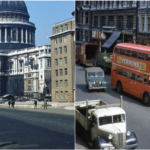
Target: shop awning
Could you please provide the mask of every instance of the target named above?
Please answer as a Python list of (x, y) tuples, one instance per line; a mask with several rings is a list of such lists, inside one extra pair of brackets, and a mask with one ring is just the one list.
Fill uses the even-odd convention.
[(102, 48), (110, 48), (110, 45), (111, 47), (113, 43), (117, 40), (121, 33), (122, 32), (114, 31), (107, 41), (102, 45)]

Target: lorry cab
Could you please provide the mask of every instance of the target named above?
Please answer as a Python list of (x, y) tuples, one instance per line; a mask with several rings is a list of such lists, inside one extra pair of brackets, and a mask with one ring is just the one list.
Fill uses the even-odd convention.
[(106, 86), (106, 82), (104, 78), (104, 71), (99, 67), (89, 67), (91, 68), (86, 68), (85, 73), (85, 79), (86, 85), (89, 91), (94, 90), (99, 90), (103, 89), (105, 92)]

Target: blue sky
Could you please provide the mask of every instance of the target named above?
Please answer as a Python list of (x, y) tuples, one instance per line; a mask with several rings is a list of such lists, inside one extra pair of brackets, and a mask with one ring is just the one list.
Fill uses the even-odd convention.
[(71, 14), (75, 7), (74, 1), (25, 1), (30, 17), (30, 22), (34, 23), (36, 28), (35, 38), (36, 40), (36, 46), (49, 45), (50, 43), (50, 39), (46, 37), (52, 35), (52, 26), (56, 23), (72, 18), (74, 17)]

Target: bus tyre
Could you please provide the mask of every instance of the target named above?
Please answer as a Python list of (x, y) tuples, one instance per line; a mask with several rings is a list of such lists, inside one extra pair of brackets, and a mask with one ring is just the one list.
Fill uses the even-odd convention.
[(117, 88), (116, 88), (118, 93), (122, 93), (122, 86), (121, 82), (117, 82)]
[(150, 106), (150, 104), (149, 95), (147, 94), (145, 94), (143, 100), (143, 101), (146, 106)]

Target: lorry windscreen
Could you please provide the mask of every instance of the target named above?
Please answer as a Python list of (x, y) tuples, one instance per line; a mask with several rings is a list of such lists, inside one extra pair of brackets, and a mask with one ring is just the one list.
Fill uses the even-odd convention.
[(99, 120), (99, 125), (104, 125), (108, 124), (115, 123), (125, 122), (125, 115), (123, 114), (119, 114), (121, 115), (108, 116), (104, 117), (100, 117)]
[(89, 72), (88, 75), (88, 77), (103, 77), (104, 75), (104, 73), (102, 72)]

